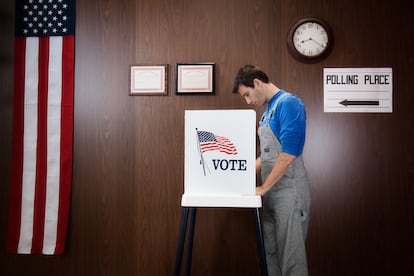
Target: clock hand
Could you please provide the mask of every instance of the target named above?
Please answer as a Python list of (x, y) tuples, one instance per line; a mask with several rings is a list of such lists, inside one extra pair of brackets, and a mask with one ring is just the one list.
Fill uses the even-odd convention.
[(304, 43), (310, 40), (312, 40), (311, 36), (310, 38), (306, 39), (307, 40), (302, 40), (301, 43)]
[(312, 38), (308, 39), (312, 41), (321, 47), (323, 47), (325, 46), (321, 43), (317, 41)]

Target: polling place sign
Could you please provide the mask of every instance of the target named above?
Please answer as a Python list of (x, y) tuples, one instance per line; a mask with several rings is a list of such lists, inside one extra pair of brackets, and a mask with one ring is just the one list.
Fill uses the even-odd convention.
[(388, 113), (392, 112), (393, 81), (392, 68), (387, 67), (383, 68), (324, 68), (323, 75), (324, 103), (324, 112), (351, 112)]
[(182, 206), (231, 206), (248, 207), (250, 203), (260, 206), (261, 202), (260, 197), (255, 195), (256, 179), (255, 165), (256, 153), (256, 114), (254, 110), (248, 109), (238, 110), (185, 110), (184, 192)]

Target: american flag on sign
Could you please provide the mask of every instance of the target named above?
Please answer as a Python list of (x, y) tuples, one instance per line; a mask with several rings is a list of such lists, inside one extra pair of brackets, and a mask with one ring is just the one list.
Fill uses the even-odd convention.
[(67, 229), (72, 171), (73, 120), (74, 68), (74, 34), (75, 0), (16, 0), (15, 58), (13, 128), (12, 168), (7, 245), (8, 253), (31, 254), (45, 254), (50, 255), (63, 253)]
[(221, 152), (231, 155), (235, 155), (239, 152), (237, 152), (237, 148), (235, 146), (227, 137), (221, 136), (216, 135), (211, 132), (203, 131), (197, 131), (199, 142), (201, 154), (207, 151), (219, 150)]

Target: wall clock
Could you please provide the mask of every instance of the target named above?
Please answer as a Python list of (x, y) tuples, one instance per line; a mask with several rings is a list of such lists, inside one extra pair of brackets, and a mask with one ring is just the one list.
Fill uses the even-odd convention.
[(287, 34), (287, 47), (290, 54), (296, 59), (301, 62), (308, 63), (316, 63), (321, 61), (329, 55), (334, 45), (334, 37), (332, 29), (326, 22), (319, 18), (313, 17), (307, 17), (299, 20), (290, 27)]

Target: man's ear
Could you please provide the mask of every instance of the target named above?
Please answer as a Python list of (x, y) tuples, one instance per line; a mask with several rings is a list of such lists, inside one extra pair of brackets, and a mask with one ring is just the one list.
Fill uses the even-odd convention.
[(258, 88), (261, 84), (261, 81), (259, 79), (255, 78), (253, 81), (253, 84), (255, 88), (257, 86)]

